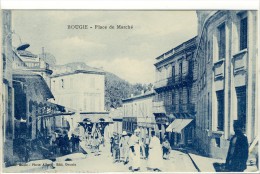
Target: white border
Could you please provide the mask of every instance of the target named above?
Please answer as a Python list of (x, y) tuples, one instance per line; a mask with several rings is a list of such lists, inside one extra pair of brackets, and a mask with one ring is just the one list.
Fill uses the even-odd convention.
[(134, 9), (138, 10), (139, 9), (150, 9), (174, 10), (178, 9), (187, 10), (191, 10), (195, 9), (197, 10), (206, 9), (210, 10), (221, 9), (231, 9), (237, 9), (258, 10), (260, 4), (259, 0), (1, 0), (1, 8), (4, 9), (93, 9), (91, 10), (98, 9), (110, 9), (121, 10), (130, 9), (128, 10)]

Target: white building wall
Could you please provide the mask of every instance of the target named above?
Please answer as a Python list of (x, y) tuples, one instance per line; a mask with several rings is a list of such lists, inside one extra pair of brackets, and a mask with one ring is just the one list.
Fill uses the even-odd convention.
[(75, 73), (77, 74), (71, 74), (54, 77), (51, 78), (51, 89), (55, 97), (55, 101), (59, 104), (71, 109), (84, 112), (104, 112), (104, 100), (105, 92), (104, 75), (98, 74)]

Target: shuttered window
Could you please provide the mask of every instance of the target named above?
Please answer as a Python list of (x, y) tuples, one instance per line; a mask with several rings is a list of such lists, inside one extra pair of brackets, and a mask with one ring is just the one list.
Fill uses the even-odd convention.
[(247, 26), (247, 17), (242, 19), (241, 18), (240, 25), (240, 50), (246, 49), (247, 47), (247, 33), (248, 33), (247, 29), (248, 31)]
[(225, 58), (226, 46), (226, 37), (225, 28), (225, 24), (223, 24), (218, 27), (219, 33), (219, 37), (218, 42), (219, 46), (218, 44), (219, 50), (219, 59), (221, 59)]

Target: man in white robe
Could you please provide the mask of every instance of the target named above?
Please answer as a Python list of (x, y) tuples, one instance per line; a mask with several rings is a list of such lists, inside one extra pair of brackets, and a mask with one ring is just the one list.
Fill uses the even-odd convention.
[(121, 157), (125, 165), (126, 163), (127, 165), (129, 153), (129, 136), (128, 136), (126, 131), (123, 131), (122, 136), (120, 140), (119, 147), (120, 145), (120, 151)]
[(129, 144), (130, 149), (129, 150), (130, 165), (131, 165), (133, 173), (135, 171), (141, 170), (140, 169), (140, 148), (139, 141), (140, 137), (139, 139), (140, 130), (138, 129), (137, 128), (134, 132), (134, 134), (130, 137)]
[(159, 138), (155, 136), (155, 131), (152, 131), (151, 134), (152, 135), (151, 140), (149, 146), (149, 152), (148, 163), (148, 167), (154, 170), (155, 171), (161, 171), (162, 165), (163, 165), (163, 161), (162, 146), (161, 146)]

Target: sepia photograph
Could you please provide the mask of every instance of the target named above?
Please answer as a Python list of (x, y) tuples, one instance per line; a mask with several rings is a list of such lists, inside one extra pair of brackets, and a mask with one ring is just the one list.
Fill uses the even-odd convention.
[(258, 66), (259, 19), (258, 10), (79, 10), (3, 9), (1, 13), (2, 48), (1, 74), (2, 173), (93, 173), (116, 172), (244, 172), (258, 172), (259, 143), (258, 82), (259, 71)]

